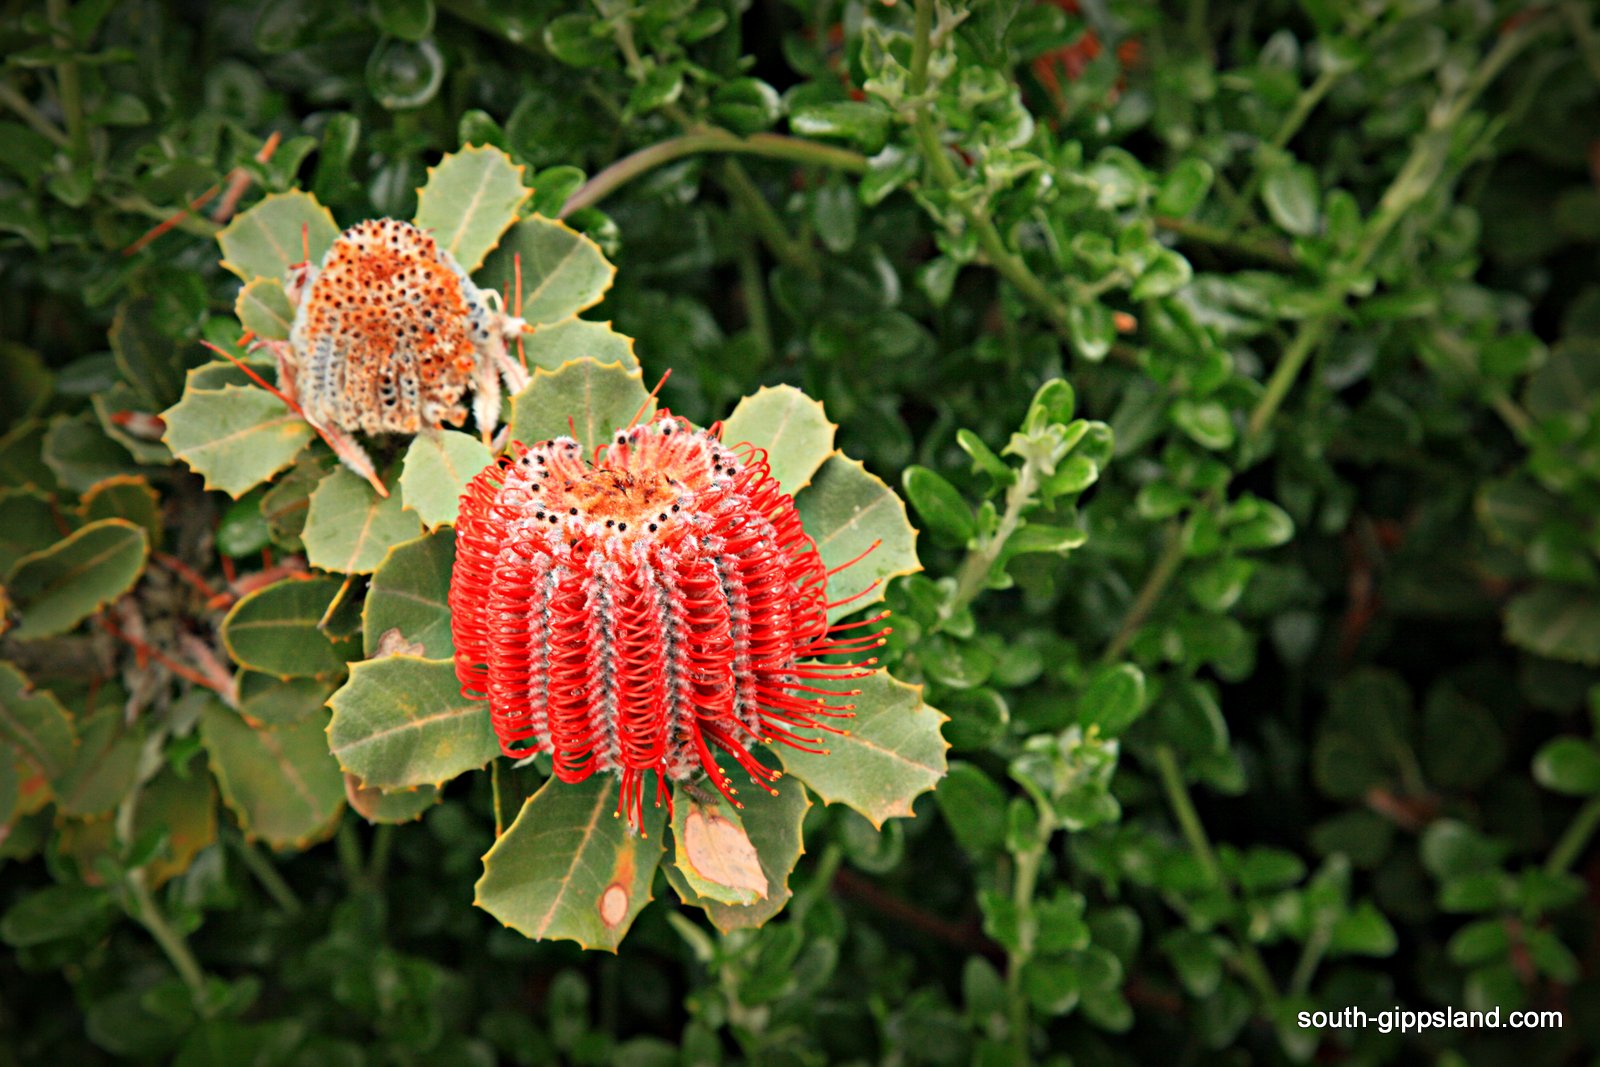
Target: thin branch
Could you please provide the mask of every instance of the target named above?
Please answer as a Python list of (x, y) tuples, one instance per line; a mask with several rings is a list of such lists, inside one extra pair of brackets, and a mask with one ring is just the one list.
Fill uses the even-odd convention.
[[(1158, 771), (1172, 809), (1190, 849), (1230, 904), (1236, 917), (1240, 907), (1236, 889), (1219, 862), (1190, 796), (1175, 755), (1170, 746), (1162, 745), (1155, 751)], [(1280, 994), (1257, 948), (1248, 937), (1248, 932), (1235, 916), (1234, 923), (1239, 953), (1238, 961), (1241, 972), (1254, 989), (1263, 1006), (1270, 1009), (1278, 1003)]]
[(582, 209), (596, 205), (621, 187), (654, 169), (680, 158), (698, 154), (742, 154), (828, 167), (853, 173), (863, 173), (867, 167), (867, 158), (859, 153), (790, 136), (766, 133), (742, 137), (722, 129), (704, 128), (641, 149), (607, 166), (572, 194), (560, 210), (560, 217), (565, 218)]
[(1567, 827), (1548, 856), (1544, 869), (1547, 874), (1557, 874), (1566, 872), (1585, 851), (1596, 829), (1600, 827), (1600, 797), (1591, 797), (1579, 810)]
[(236, 852), (246, 867), (285, 913), (295, 915), (303, 910), (303, 903), (271, 861), (255, 845), (238, 833), (230, 829), (225, 836), (226, 841)]
[(25, 124), (60, 148), (69, 148), (72, 142), (63, 131), (41, 113), (19, 92), (7, 82), (0, 81), (0, 102), (16, 114)]

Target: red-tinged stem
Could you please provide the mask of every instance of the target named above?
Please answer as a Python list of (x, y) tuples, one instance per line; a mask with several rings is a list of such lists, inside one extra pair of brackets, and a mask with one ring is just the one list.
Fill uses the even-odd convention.
[(154, 552), (151, 558), (184, 580), (209, 601), (220, 595), (219, 591), (208, 582), (200, 574), (187, 564), (176, 557), (164, 552)]
[[(223, 181), (213, 185), (143, 235), (122, 251), (125, 256), (134, 255), (163, 235), (178, 226), (184, 219), (197, 212), (226, 188), (224, 195), (212, 215), (214, 222), (222, 223), (232, 215), (250, 182), (250, 174), (239, 166), (232, 169)], [(281, 142), (281, 133), (275, 131), (267, 139), (262, 149), (254, 155), (258, 164), (267, 162)]]
[(231, 701), (233, 696), (230, 691), (192, 668), (175, 660), (158, 649), (137, 638), (127, 634), (108, 614), (102, 614), (100, 618), (102, 624), (112, 637), (127, 644), (141, 660), (154, 660), (179, 676), (192, 683), (211, 690)]
[(304, 414), (297, 402), (274, 385), (270, 384), (245, 362), (219, 346), (207, 340), (199, 342), (206, 348), (230, 361), (258, 385), (280, 400), (297, 415), (304, 419)]

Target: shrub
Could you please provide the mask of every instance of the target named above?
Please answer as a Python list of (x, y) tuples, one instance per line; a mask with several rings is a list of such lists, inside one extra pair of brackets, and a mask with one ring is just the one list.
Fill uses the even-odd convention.
[[(939, 3), (746, 5), (697, 0), (487, 6), (472, 0), (173, 5), (59, 0), (0, 20), (0, 315), (0, 838), (1, 1046), (15, 1062), (495, 1063), (1582, 1062), (1597, 1046), (1576, 1008), (1593, 990), (1600, 697), (1600, 325), (1593, 165), (1600, 31), (1586, 5), (1325, 4)], [(1559, 1030), (1307, 1028), (1301, 1013), (1362, 1010), (1566, 1010)], [(363, 395), (331, 386), (315, 341), (336, 320), (365, 359)], [(368, 232), (399, 281), (351, 251), (361, 221), (416, 220)], [(560, 510), (532, 495), (545, 463), (562, 482)], [(333, 300), (416, 300), (361, 318)]]

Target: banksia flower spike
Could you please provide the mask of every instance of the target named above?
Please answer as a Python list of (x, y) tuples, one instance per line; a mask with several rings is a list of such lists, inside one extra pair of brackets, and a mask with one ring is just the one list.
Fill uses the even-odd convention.
[(716, 759), (719, 748), (769, 792), (778, 775), (750, 753), (758, 743), (778, 742), (809, 751), (822, 751), (818, 732), (845, 732), (831, 721), (850, 716), (849, 681), (869, 674), (877, 660), (860, 656), (883, 643), (882, 613), (865, 622), (829, 627), (828, 570), (789, 497), (770, 475), (765, 451), (720, 442), (718, 426), (706, 431), (666, 414), (620, 432), (589, 461), (570, 437), (526, 447), (520, 444), (472, 480), (462, 498), (450, 595), (456, 671), (465, 696), (486, 700), (503, 751), (512, 758), (550, 751), (558, 780), (575, 783), (601, 771), (621, 777), (619, 811), (639, 826), (648, 772), (654, 772), (656, 803), (670, 799), (668, 782), (691, 782), (705, 775), (731, 802), (736, 791)]

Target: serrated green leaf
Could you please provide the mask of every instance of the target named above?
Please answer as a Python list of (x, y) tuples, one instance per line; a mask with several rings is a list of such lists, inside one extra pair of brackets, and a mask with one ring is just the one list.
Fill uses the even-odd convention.
[(692, 894), (708, 902), (742, 906), (752, 905), (768, 896), (768, 882), (755, 845), (743, 826), (739, 811), (715, 789), (703, 801), (679, 785), (674, 791), (673, 813), (671, 822), (674, 844), (671, 867), (681, 875)]
[(192, 381), (181, 402), (161, 414), (167, 428), (163, 440), (176, 456), (204, 477), (206, 488), (220, 490), (235, 498), (289, 466), (314, 435), (312, 428), (278, 399), (258, 387), (225, 385), (217, 389), (195, 389)]
[(626, 819), (615, 817), (618, 801), (617, 778), (597, 773), (581, 783), (565, 783), (552, 778), (526, 802), (513, 824), (484, 857), (484, 872), (476, 885), (475, 904), (508, 926), (533, 939), (570, 939), (585, 947), (615, 951), (640, 910), (650, 901), (653, 877), (663, 851), (664, 809), (645, 806), (643, 834), (633, 834)]
[(399, 482), (404, 508), (417, 514), (425, 528), (432, 529), (444, 524), (455, 524), (461, 495), (467, 484), (491, 462), (491, 452), (478, 438), (462, 432), (445, 429), (417, 435), (407, 449)]
[[(688, 881), (675, 865), (670, 863), (664, 867), (668, 880), (684, 903), (703, 908), (713, 925), (724, 932), (761, 926), (781, 911), (793, 895), (788, 885), (788, 879), (803, 851), (802, 824), (812, 802), (799, 779), (776, 782), (777, 795), (755, 788), (740, 791), (744, 806), (739, 812), (744, 830), (755, 847), (767, 884), (767, 896), (747, 905), (726, 904), (703, 898), (691, 889)], [(768, 755), (762, 762), (773, 762)]]
[(328, 743), (343, 769), (358, 776), (364, 785), (388, 790), (438, 784), (485, 765), (500, 751), (486, 703), (464, 698), (451, 660), (398, 655), (352, 664), (350, 678), (328, 701), (334, 713), (328, 732)]
[(202, 709), (199, 725), (201, 738), (224, 798), (246, 832), (276, 847), (302, 847), (332, 832), (344, 803), (343, 777), (334, 758), (327, 751), (323, 717), (319, 715), (280, 725), (252, 725), (218, 701), (210, 700)]
[(257, 278), (283, 279), (289, 267), (307, 260), (314, 264), (319, 263), (340, 232), (330, 212), (308, 193), (294, 190), (284, 193), (272, 194), (234, 218), (217, 236), (223, 256), (222, 266), (247, 282)]
[(347, 801), (354, 810), (372, 824), (398, 824), (416, 821), (431, 807), (440, 800), (440, 791), (437, 787), (429, 786), (390, 792), (363, 786), (355, 775), (346, 773), (344, 777)]
[(49, 780), (56, 780), (71, 766), (77, 741), (71, 719), (57, 698), (48, 690), (35, 690), (29, 680), (11, 664), (0, 660), (0, 738), (17, 751), (24, 761)]
[[(136, 475), (120, 475), (93, 484), (79, 502), (79, 512), (87, 523), (109, 518), (124, 518), (144, 528), (149, 536), (152, 545), (158, 545), (164, 529), (160, 498), (145, 477)], [(0, 509), (7, 523), (14, 521), (9, 511)]]
[(432, 232), (441, 247), (450, 252), (465, 271), (474, 272), (516, 219), (518, 209), (531, 193), (522, 180), (524, 168), (495, 147), (469, 146), (454, 154), (446, 155), (437, 166), (429, 169), (427, 182), (419, 191), (415, 224)]
[(309, 563), (324, 570), (348, 574), (367, 574), (374, 571), (390, 548), (419, 534), (421, 529), (416, 513), (406, 511), (400, 495), (392, 493), (387, 497), (380, 497), (368, 481), (342, 466), (323, 479), (310, 496), (308, 516), (301, 536)]
[[(805, 532), (814, 539), (827, 569), (838, 567), (866, 552), (874, 541), (882, 540), (878, 547), (828, 580), (827, 598), (838, 605), (828, 612), (832, 620), (859, 610), (882, 599), (886, 582), (893, 577), (922, 570), (916, 551), (917, 532), (909, 523), (903, 501), (880, 479), (868, 472), (860, 462), (836, 453), (820, 467), (811, 485), (795, 498)], [(870, 588), (876, 582), (875, 590), (847, 603), (839, 603)]]
[(780, 385), (773, 387), (763, 387), (754, 394), (743, 398), (724, 422), (722, 440), (731, 446), (747, 443), (766, 450), (772, 475), (789, 495), (794, 496), (810, 484), (818, 469), (833, 453), (837, 425), (828, 420), (821, 404), (793, 386)]
[(235, 302), (235, 314), (243, 328), (266, 340), (288, 340), (295, 313), (280, 278), (253, 278), (241, 290)]
[(610, 323), (585, 320), (574, 316), (540, 325), (523, 338), (523, 350), (530, 368), (537, 366), (553, 371), (572, 360), (589, 359), (602, 364), (617, 363), (630, 370), (639, 366), (634, 349), (634, 340), (613, 330)]
[(479, 284), (500, 290), (514, 278), (516, 257), (520, 256), (523, 294), (521, 316), (532, 325), (556, 323), (598, 303), (610, 287), (616, 271), (593, 240), (558, 221), (536, 216), (513, 225), (478, 274)]
[(238, 602), (223, 620), (222, 637), (230, 656), (243, 667), (278, 677), (309, 677), (334, 675), (342, 670), (357, 648), (353, 639), (336, 639), (317, 626), (341, 588), (340, 580), (329, 575), (307, 579), (282, 581), (251, 593)]
[(123, 519), (107, 519), (86, 525), (57, 544), (19, 559), (7, 578), (7, 594), (22, 617), (11, 636), (25, 640), (66, 633), (93, 612), (128, 591), (142, 574), (149, 551), (148, 535), (143, 528)]
[(573, 360), (554, 372), (537, 369), (529, 386), (512, 398), (509, 438), (529, 445), (570, 434), (569, 417), (586, 452), (607, 439), (615, 429), (625, 426), (642, 409), (641, 423), (649, 418), (654, 409), (638, 369), (628, 370), (617, 364), (598, 364), (588, 359)]
[(939, 731), (947, 717), (923, 702), (921, 687), (904, 684), (882, 670), (850, 683), (862, 691), (848, 700), (856, 706), (853, 719), (840, 721), (846, 735), (820, 734), (827, 753), (812, 753), (777, 745), (777, 750), (785, 767), (827, 803), (844, 803), (879, 827), (888, 817), (911, 817), (913, 798), (934, 788), (946, 772), (947, 743)]
[(407, 641), (422, 644), (425, 658), (450, 658), (454, 652), (448, 596), (455, 553), (454, 532), (442, 530), (393, 547), (372, 577), (363, 608), (364, 655), (373, 657), (384, 634), (394, 629)]

